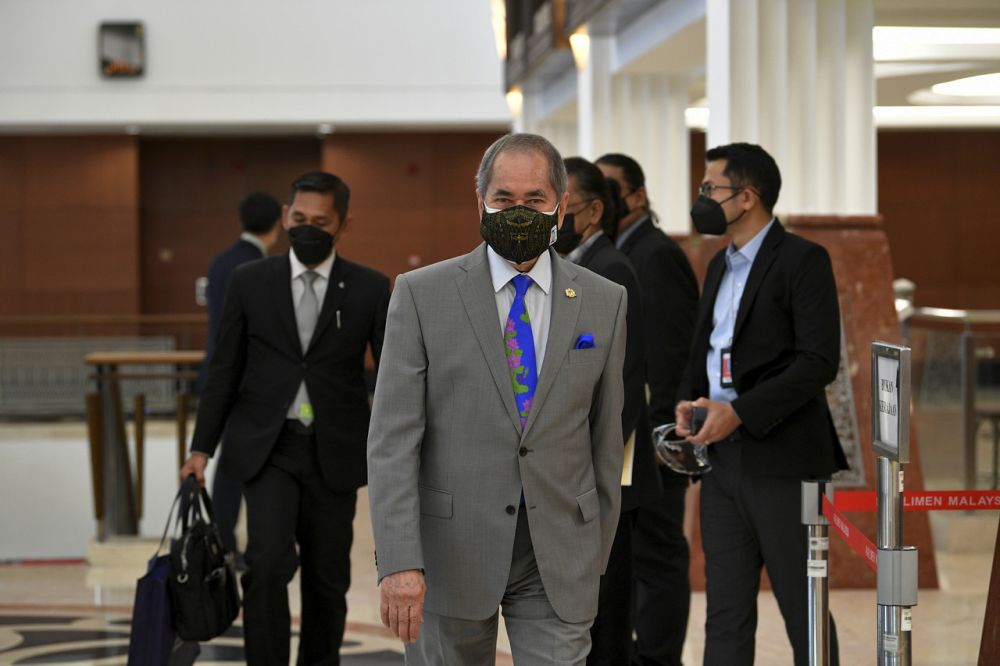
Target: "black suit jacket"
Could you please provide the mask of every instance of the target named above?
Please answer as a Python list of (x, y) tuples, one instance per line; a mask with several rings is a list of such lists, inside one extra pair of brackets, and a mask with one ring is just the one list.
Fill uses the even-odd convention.
[(645, 387), (644, 340), (642, 326), (643, 305), (638, 279), (632, 266), (625, 255), (614, 247), (610, 240), (602, 234), (596, 238), (580, 258), (579, 265), (625, 287), (628, 295), (628, 307), (626, 319), (627, 333), (624, 367), (624, 383), (623, 436), (626, 441), (635, 431), (632, 485), (622, 487), (622, 511), (627, 511), (656, 499), (662, 496), (662, 486), (656, 463), (646, 402)]
[[(840, 355), (840, 318), (837, 291), (829, 255), (822, 246), (786, 232), (777, 220), (765, 237), (752, 266), (737, 312), (732, 349), (732, 372), (738, 398), (731, 404), (743, 423), (739, 430), (745, 450), (744, 465), (750, 474), (823, 478), (847, 466), (826, 402), (825, 387), (836, 378)], [(724, 248), (710, 261), (699, 310), (694, 343), (681, 392), (682, 399), (707, 397), (709, 389), (706, 362), (713, 322), (714, 303), (726, 269)]]
[(381, 352), (390, 290), (387, 276), (338, 256), (334, 261), (313, 339), (307, 352), (303, 353), (297, 329), (291, 286), (291, 265), (287, 254), (240, 266), (233, 272), (225, 299), (215, 351), (199, 407), (191, 450), (212, 455), (225, 428), (225, 442), (220, 463), (226, 474), (245, 482), (254, 477), (264, 464), (280, 434), (301, 380), (305, 381), (314, 410), (319, 463), (327, 485), (335, 491), (350, 491), (366, 483), (366, 445), (370, 412), (364, 377), (365, 349), (370, 345), (377, 364)]
[(224, 299), (230, 276), (238, 265), (263, 258), (260, 248), (246, 240), (240, 239), (218, 254), (209, 265), (207, 276), (208, 335), (206, 345), (205, 362), (202, 364), (197, 383), (200, 392), (206, 382), (208, 365), (214, 353), (217, 334), (222, 315)]
[(643, 328), (646, 350), (646, 380), (650, 388), (649, 411), (652, 424), (656, 426), (674, 421), (678, 389), (690, 351), (698, 300), (698, 284), (689, 261), (680, 246), (655, 226), (651, 219), (642, 220), (620, 248), (628, 258), (638, 275), (643, 299)]

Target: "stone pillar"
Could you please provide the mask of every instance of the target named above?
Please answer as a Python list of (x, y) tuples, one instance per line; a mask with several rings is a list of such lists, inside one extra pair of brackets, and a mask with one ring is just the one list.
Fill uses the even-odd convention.
[(594, 159), (610, 149), (614, 142), (612, 134), (613, 126), (612, 74), (611, 70), (614, 45), (614, 37), (609, 35), (588, 35), (580, 34), (571, 42), (578, 72), (577, 119), (577, 148), (580, 155), (588, 159)]
[(556, 148), (564, 158), (578, 155), (577, 142), (577, 134), (576, 123), (561, 119), (549, 119), (539, 124), (539, 133), (550, 141)]
[(875, 109), (875, 82), (873, 64), (873, 45), (871, 36), (874, 25), (874, 11), (873, 0), (847, 0), (846, 12), (845, 93), (844, 104), (847, 111), (845, 124), (846, 164), (847, 169), (845, 214), (872, 215), (877, 212), (877, 135), (872, 111), (865, 114), (864, 109)]
[(875, 102), (871, 31), (874, 21), (873, 0), (707, 0), (707, 84), (710, 113), (707, 146), (740, 141), (759, 143), (773, 155), (781, 168), (784, 182), (778, 204), (778, 213), (876, 214), (876, 191), (875, 132), (872, 111)]
[(759, 142), (759, 129), (758, 97), (760, 93), (758, 60), (760, 51), (758, 38), (759, 0), (706, 0), (707, 58), (707, 92), (710, 111), (707, 140), (707, 147), (738, 141)]
[(646, 170), (647, 190), (654, 209), (658, 213), (660, 226), (666, 233), (685, 234), (690, 232), (690, 159), (689, 138), (685, 116), (688, 101), (687, 80), (682, 77), (666, 75), (653, 75), (651, 83), (653, 116), (655, 128), (649, 135), (649, 139), (638, 153), (637, 158)]
[(784, 162), (779, 163), (783, 176), (783, 181), (780, 204), (784, 209), (804, 213), (814, 212), (816, 208), (815, 194), (819, 188), (818, 171), (813, 167), (818, 151), (816, 86), (817, 56), (817, 15), (816, 0), (796, 0), (788, 5), (788, 72), (788, 145)]

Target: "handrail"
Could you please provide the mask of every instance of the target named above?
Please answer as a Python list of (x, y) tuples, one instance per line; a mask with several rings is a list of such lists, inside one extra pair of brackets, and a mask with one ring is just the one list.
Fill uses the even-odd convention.
[(921, 306), (913, 308), (909, 319), (970, 324), (1000, 324), (1000, 310), (967, 310)]

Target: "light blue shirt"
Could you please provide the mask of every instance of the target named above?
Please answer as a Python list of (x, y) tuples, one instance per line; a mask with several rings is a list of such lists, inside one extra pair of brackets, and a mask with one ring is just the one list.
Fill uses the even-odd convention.
[(706, 366), (709, 383), (709, 398), (716, 401), (731, 402), (737, 398), (738, 394), (734, 388), (722, 388), (721, 383), (721, 349), (732, 346), (736, 318), (744, 289), (754, 261), (763, 241), (775, 221), (773, 217), (770, 222), (739, 250), (731, 242), (727, 249), (725, 259), (727, 268), (724, 274), (715, 300), (713, 314), (713, 326), (706, 361)]

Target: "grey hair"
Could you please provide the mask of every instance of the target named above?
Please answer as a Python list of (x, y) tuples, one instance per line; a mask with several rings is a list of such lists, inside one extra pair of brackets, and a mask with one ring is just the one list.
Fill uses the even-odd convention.
[(568, 178), (564, 162), (558, 150), (546, 139), (539, 135), (524, 133), (512, 133), (503, 136), (495, 141), (484, 153), (476, 175), (476, 184), (479, 195), (484, 198), (492, 177), (494, 163), (499, 154), (506, 152), (536, 152), (541, 154), (549, 161), (549, 172), (551, 184), (557, 195), (557, 199), (562, 197), (568, 186)]

